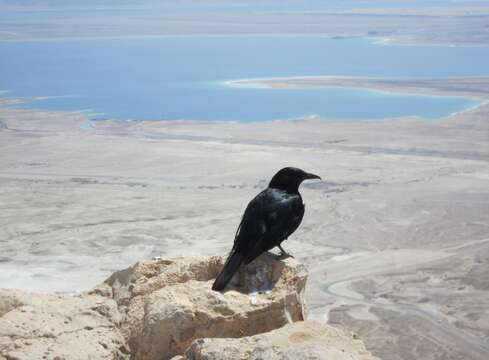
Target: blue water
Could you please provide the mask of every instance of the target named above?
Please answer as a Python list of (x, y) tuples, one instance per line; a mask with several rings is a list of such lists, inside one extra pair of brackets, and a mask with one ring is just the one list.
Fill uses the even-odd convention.
[(315, 90), (279, 90), (226, 87), (222, 83), (231, 79), (269, 77), (327, 75), (406, 77), (489, 76), (489, 48), (479, 47), (405, 46), (380, 46), (367, 39), (331, 39), (316, 37), (174, 37), (176, 38), (76, 40), (0, 43), (0, 90), (9, 90), (9, 95), (15, 97), (47, 96), (52, 98), (23, 105), (32, 108), (69, 110), (90, 110), (97, 117), (156, 120), (169, 119), (256, 121), (316, 115), (345, 119), (375, 119), (410, 115), (436, 118), (474, 106), (478, 101), (469, 98), (395, 95), (356, 89), (334, 88)]

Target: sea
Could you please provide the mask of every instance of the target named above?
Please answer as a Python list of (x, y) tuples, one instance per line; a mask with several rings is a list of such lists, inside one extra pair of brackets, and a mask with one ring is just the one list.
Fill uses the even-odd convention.
[(386, 45), (374, 38), (330, 38), (315, 36), (222, 36), (208, 37), (200, 36), (106, 39), (76, 39), (10, 42), (0, 42), (0, 90), (4, 96), (29, 99), (17, 107), (35, 109), (84, 111), (93, 120), (112, 118), (120, 120), (176, 120), (249, 122), (318, 117), (337, 119), (343, 121), (370, 121), (408, 116), (436, 119), (477, 106), (481, 100), (465, 97), (425, 96), (335, 87), (317, 89), (277, 89), (229, 86), (229, 82), (238, 79), (310, 76), (348, 76), (406, 78), (478, 77), (489, 76), (489, 47), (462, 47), (431, 45)]

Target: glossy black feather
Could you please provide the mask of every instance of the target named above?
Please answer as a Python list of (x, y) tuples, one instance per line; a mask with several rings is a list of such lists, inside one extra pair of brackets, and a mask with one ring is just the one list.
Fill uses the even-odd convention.
[(252, 261), (262, 253), (271, 249), (278, 245), (297, 229), (301, 222), (304, 214), (304, 207), (301, 196), (297, 193), (292, 195), (283, 190), (268, 188), (253, 199), (249, 204), (244, 214), (240, 228), (235, 240), (234, 251), (240, 253), (245, 254), (244, 261), (247, 264)]
[(264, 252), (278, 246), (294, 232), (301, 223), (304, 213), (304, 204), (298, 190), (300, 184), (304, 179), (320, 178), (315, 175), (306, 173), (300, 169), (292, 168), (284, 168), (274, 176), (268, 188), (257, 195), (248, 205), (245, 211), (235, 236), (233, 247), (222, 271), (213, 285), (213, 290), (223, 290), (241, 264), (248, 264)]

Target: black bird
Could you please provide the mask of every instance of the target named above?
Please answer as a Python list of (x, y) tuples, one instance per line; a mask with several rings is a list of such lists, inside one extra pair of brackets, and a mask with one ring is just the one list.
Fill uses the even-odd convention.
[(300, 183), (308, 179), (322, 179), (318, 176), (308, 173), (298, 168), (286, 167), (277, 172), (273, 177), (267, 189), (258, 194), (248, 205), (238, 227), (235, 237), (233, 247), (226, 261), (223, 269), (214, 282), (212, 289), (219, 292), (225, 288), (241, 264), (248, 264), (261, 254), (277, 246), (281, 251), (281, 256), (288, 255), (280, 245), (285, 240), (297, 229), (301, 222), (304, 214), (304, 205), (299, 190)]

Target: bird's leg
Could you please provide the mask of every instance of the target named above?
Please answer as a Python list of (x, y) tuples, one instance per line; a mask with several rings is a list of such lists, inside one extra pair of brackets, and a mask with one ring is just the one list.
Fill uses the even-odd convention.
[(241, 288), (244, 287), (245, 283), (245, 278), (244, 271), (240, 269), (238, 269), (238, 283), (236, 285), (237, 288)]
[(280, 258), (285, 258), (290, 257), (294, 258), (295, 257), (285, 251), (281, 246), (282, 245), (278, 245), (278, 247), (281, 251)]

